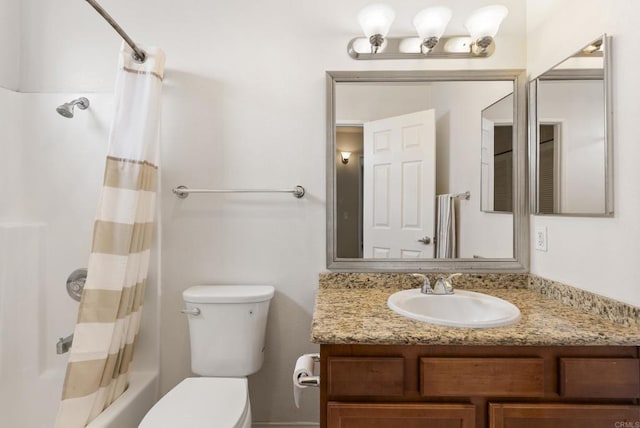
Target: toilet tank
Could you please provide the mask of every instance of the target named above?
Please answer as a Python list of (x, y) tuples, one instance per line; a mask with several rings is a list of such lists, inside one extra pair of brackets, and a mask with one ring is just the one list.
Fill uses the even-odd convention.
[(243, 377), (257, 372), (263, 366), (266, 324), (270, 301), (274, 294), (274, 287), (266, 285), (197, 285), (183, 291), (183, 299), (188, 310), (199, 309), (199, 314), (188, 314), (191, 355), (191, 365), (193, 373), (203, 376), (220, 377)]

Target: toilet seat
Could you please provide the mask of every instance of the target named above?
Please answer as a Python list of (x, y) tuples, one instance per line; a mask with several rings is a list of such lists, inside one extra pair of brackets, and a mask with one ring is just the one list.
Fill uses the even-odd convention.
[(246, 426), (246, 420), (250, 415), (247, 380), (246, 378), (228, 378), (194, 377), (185, 379), (158, 401), (146, 415), (140, 424), (138, 428), (177, 428), (181, 427), (198, 428), (218, 427), (223, 428), (237, 428)]

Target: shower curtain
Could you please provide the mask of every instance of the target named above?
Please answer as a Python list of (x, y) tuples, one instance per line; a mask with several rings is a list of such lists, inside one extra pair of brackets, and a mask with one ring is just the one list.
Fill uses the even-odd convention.
[(127, 387), (130, 368), (141, 316), (153, 232), (158, 168), (158, 149), (160, 114), (160, 103), (164, 65), (164, 54), (160, 49), (146, 48), (147, 57), (144, 63), (134, 61), (129, 47), (123, 44), (120, 56), (115, 92), (115, 113), (111, 129), (103, 183), (94, 226), (92, 247), (88, 264), (88, 273), (80, 305), (56, 423), (57, 428), (83, 428), (118, 397)]

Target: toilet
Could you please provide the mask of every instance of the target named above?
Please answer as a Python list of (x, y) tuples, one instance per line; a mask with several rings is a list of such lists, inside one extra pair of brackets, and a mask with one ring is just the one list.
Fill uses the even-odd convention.
[(140, 423), (139, 428), (176, 428), (180, 427), (199, 428), (251, 428), (251, 411), (248, 390), (247, 376), (258, 371), (263, 363), (266, 324), (270, 301), (274, 294), (274, 287), (264, 285), (197, 285), (184, 290), (183, 297), (186, 307), (182, 312), (188, 314), (192, 372), (201, 377), (188, 377), (178, 384), (155, 404)]

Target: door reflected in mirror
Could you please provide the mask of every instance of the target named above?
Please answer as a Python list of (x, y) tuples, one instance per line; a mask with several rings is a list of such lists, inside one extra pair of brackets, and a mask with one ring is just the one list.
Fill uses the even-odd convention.
[(531, 170), (536, 173), (532, 177), (533, 213), (540, 214), (604, 216), (613, 214), (612, 195), (612, 145), (610, 117), (610, 101), (607, 78), (610, 72), (610, 62), (607, 39), (604, 35), (535, 79), (531, 84), (533, 132), (532, 139), (536, 143)]

